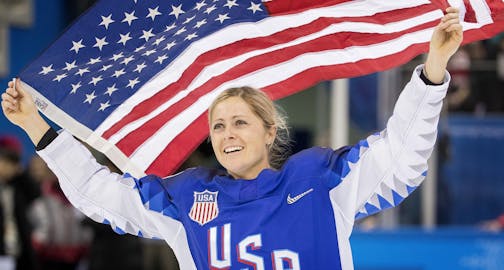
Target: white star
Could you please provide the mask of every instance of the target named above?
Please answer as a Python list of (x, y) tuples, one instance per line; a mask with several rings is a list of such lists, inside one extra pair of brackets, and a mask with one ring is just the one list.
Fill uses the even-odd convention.
[(129, 56), (129, 57), (122, 59), (124, 60), (119, 63), (126, 65), (130, 62), (134, 60), (134, 57), (133, 56)]
[(105, 94), (108, 94), (110, 97), (113, 93), (114, 92), (118, 90), (118, 88), (116, 88), (116, 84), (111, 85), (113, 86), (107, 87), (107, 92), (106, 90)]
[(80, 81), (76, 84), (71, 84), (72, 88), (72, 89), (70, 93), (75, 94), (78, 89), (82, 86)]
[(69, 63), (65, 62), (66, 67), (64, 68), (63, 69), (63, 70), (67, 70), (68, 71), (73, 70), (71, 69), (78, 67), (76, 66), (76, 62), (75, 60), (71, 63)]
[(82, 38), (81, 40), (77, 42), (73, 41), (72, 40), (73, 45), (71, 49), (69, 50), (71, 51), (75, 51), (75, 53), (78, 53), (80, 49), (86, 47), (86, 46), (82, 44), (82, 40), (83, 42)]
[(125, 74), (126, 72), (124, 71), (124, 67), (123, 69), (117, 70), (116, 70), (112, 76), (112, 77), (116, 77), (116, 78), (120, 77), (120, 76)]
[(229, 19), (231, 18), (227, 16), (229, 15), (227, 13), (225, 14), (219, 14), (217, 19), (214, 20), (216, 21), (220, 21), (221, 25), (222, 24), (224, 20)]
[(155, 40), (154, 44), (157, 46), (159, 46), (160, 43), (166, 39), (164, 38), (166, 37), (162, 36), (161, 37)]
[(42, 71), (39, 72), (39, 74), (47, 75), (49, 73), (55, 70), (53, 69), (52, 68), (53, 65), (52, 64), (48, 66), (42, 66)]
[(95, 91), (94, 91), (90, 94), (86, 94), (86, 98), (84, 102), (82, 103), (87, 103), (91, 104), (93, 100), (94, 99), (98, 96), (95, 95)]
[(146, 17), (147, 18), (151, 17), (150, 18), (154, 21), (155, 17), (160, 15), (163, 14), (158, 11), (159, 6), (157, 6), (157, 7), (153, 9), (149, 8), (148, 7), (149, 13)]
[(144, 35), (140, 36), (140, 38), (144, 38), (146, 42), (152, 37), (156, 35), (152, 34), (152, 32), (153, 28), (152, 28), (148, 31), (142, 30), (143, 34)]
[(116, 61), (124, 56), (122, 52), (118, 53), (120, 54), (115, 54), (110, 58), (108, 59)]
[(207, 23), (206, 19), (204, 19), (202, 20), (197, 22), (195, 26), (195, 28), (199, 28), (203, 25)]
[(174, 35), (179, 35), (186, 31), (185, 27), (183, 27), (177, 31)]
[(216, 7), (217, 6), (213, 5), (212, 6), (207, 8), (204, 13), (210, 14), (210, 13), (216, 9)]
[(159, 64), (163, 64), (161, 63), (168, 58), (166, 54), (163, 55), (158, 57), (157, 58), (154, 62), (158, 62)]
[(110, 106), (109, 101), (105, 102), (107, 103), (100, 103), (100, 109), (99, 107), (98, 111), (103, 111), (108, 107)]
[(101, 15), (102, 21), (99, 25), (103, 25), (107, 30), (109, 25), (109, 24), (114, 23), (112, 22), (116, 22), (111, 18), (112, 14), (110, 14), (110, 15), (106, 17), (102, 16)]
[(101, 52), (102, 49), (104, 45), (105, 47), (105, 45), (109, 44), (106, 40), (105, 41), (106, 37), (101, 38), (103, 39), (99, 39), (95, 37), (96, 43), (92, 46), (94, 47), (98, 47)]
[(196, 9), (199, 11), (202, 7), (206, 5), (207, 4), (203, 1), (196, 3), (196, 6), (193, 8)]
[(138, 77), (133, 80), (129, 80), (129, 82), (127, 86), (125, 87), (131, 87), (129, 88), (133, 89), (135, 85), (139, 83), (141, 81), (138, 81)]
[(75, 75), (80, 75), (81, 77), (84, 73), (91, 72), (87, 69), (89, 68), (85, 68), (83, 69), (79, 69), (78, 72), (75, 73)]
[(133, 70), (139, 73), (141, 73), (141, 71), (148, 65), (145, 65), (145, 61), (144, 63), (137, 65), (135, 70)]
[(91, 58), (87, 64), (89, 64), (89, 65), (101, 62), (101, 57), (97, 57), (99, 58)]
[(186, 19), (183, 23), (184, 24), (186, 24), (192, 21), (196, 16), (191, 16), (193, 17), (187, 18)]
[(174, 15), (178, 20), (179, 15), (183, 13), (185, 13), (181, 8), (182, 4), (180, 4), (180, 5), (176, 7), (172, 5), (171, 8), (172, 6), (172, 12), (168, 15)]
[(156, 52), (156, 50), (154, 49), (150, 50), (149, 50), (143, 53), (143, 54), (141, 55), (148, 56)]
[(168, 50), (172, 48), (172, 47), (176, 45), (177, 44), (173, 41), (169, 43), (168, 43), (164, 49), (164, 50)]
[(126, 42), (132, 39), (130, 36), (130, 32), (128, 32), (128, 33), (124, 35), (122, 34), (120, 34), (121, 39), (120, 37), (120, 40), (116, 43), (122, 43), (125, 47)]
[(102, 76), (101, 75), (97, 77), (92, 77), (92, 79), (89, 83), (89, 84), (93, 84), (95, 87), (99, 81), (103, 80)]
[(125, 18), (121, 21), (123, 22), (127, 22), (130, 27), (132, 22), (132, 21), (138, 19), (138, 17), (134, 16), (135, 11), (130, 12), (132, 13), (128, 13), (124, 12)]
[(260, 4), (256, 4), (252, 2), (251, 1), (251, 5), (248, 9), (247, 7), (247, 10), (251, 10), (253, 13), (254, 15), (256, 11), (262, 11), (261, 6), (260, 8)]
[(103, 65), (101, 69), (99, 70), (101, 71), (105, 71), (109, 69), (109, 68), (113, 66), (114, 65), (108, 64), (110, 65)]
[(165, 32), (166, 32), (176, 27), (175, 23), (172, 23), (172, 24), (168, 26), (168, 24), (166, 27), (164, 31)]
[(192, 34), (187, 35), (185, 39), (183, 40), (192, 40), (192, 39), (197, 37), (199, 36), (195, 33), (190, 33)]
[(229, 8), (230, 9), (234, 6), (238, 6), (238, 3), (237, 5), (236, 0), (227, 0), (227, 2), (224, 6)]
[(145, 47), (145, 46), (142, 45), (141, 47), (137, 47), (134, 51), (134, 52), (138, 52), (146, 48)]
[(67, 77), (67, 74), (65, 73), (58, 75), (53, 79), (53, 81), (57, 81), (60, 82), (63, 78)]

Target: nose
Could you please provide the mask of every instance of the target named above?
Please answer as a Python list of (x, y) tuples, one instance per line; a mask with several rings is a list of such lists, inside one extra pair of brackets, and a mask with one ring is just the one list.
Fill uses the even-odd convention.
[(235, 134), (233, 128), (233, 127), (228, 125), (228, 126), (225, 127), (224, 134), (224, 138), (227, 139), (233, 139), (235, 138)]

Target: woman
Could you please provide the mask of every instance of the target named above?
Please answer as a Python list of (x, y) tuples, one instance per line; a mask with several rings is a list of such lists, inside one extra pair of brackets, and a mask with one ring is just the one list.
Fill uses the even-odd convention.
[(435, 141), (438, 117), (450, 78), (445, 70), (448, 61), (458, 48), (462, 40), (462, 29), (457, 8), (449, 8), (433, 34), (425, 66), (418, 66), (397, 102), (394, 113), (383, 132), (371, 136), (352, 147), (344, 147), (335, 151), (324, 148), (311, 148), (294, 155), (277, 170), (275, 150), (279, 143), (283, 127), (271, 102), (262, 92), (245, 87), (228, 90), (219, 96), (209, 109), (210, 138), (217, 159), (226, 171), (213, 170), (197, 167), (165, 179), (150, 175), (137, 180), (128, 175), (113, 174), (93, 160), (89, 152), (68, 133), (64, 131), (58, 135), (39, 115), (29, 95), (22, 89), (11, 84), (2, 97), (2, 107), (7, 119), (25, 130), (37, 147), (38, 152), (58, 177), (65, 194), (74, 205), (94, 220), (109, 224), (119, 233), (125, 232), (149, 238), (162, 238), (173, 248), (182, 269), (241, 269), (252, 266), (256, 269), (353, 269), (349, 239), (355, 219), (398, 204), (423, 180), (427, 167), (426, 163)]

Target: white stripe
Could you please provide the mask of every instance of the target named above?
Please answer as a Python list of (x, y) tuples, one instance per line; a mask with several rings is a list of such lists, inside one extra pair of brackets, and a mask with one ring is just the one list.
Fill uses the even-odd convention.
[(317, 67), (323, 65), (332, 65), (357, 61), (364, 59), (374, 59), (400, 52), (404, 50), (412, 44), (427, 42), (429, 41), (432, 33), (432, 28), (407, 34), (400, 37), (395, 40), (363, 47), (352, 47), (342, 50), (326, 51), (322, 52), (305, 54), (295, 58), (286, 63), (282, 63), (278, 65), (269, 67), (247, 75), (230, 82), (226, 82), (208, 94), (202, 97), (189, 107), (164, 125), (156, 134), (150, 138), (131, 155), (131, 162), (137, 165), (141, 168), (147, 169), (154, 160), (173, 139), (176, 135), (183, 131), (189, 124), (206, 111), (209, 105), (218, 94), (228, 88), (236, 86), (249, 85), (253, 87), (261, 88), (289, 78), (298, 73), (312, 67)]
[(493, 20), (491, 16), (491, 11), (486, 2), (487, 1), (479, 0), (470, 0), (470, 3), (475, 13), (477, 21), (480, 24), (488, 24), (493, 23)]
[[(188, 88), (178, 93), (171, 99), (145, 116), (125, 126), (113, 136), (109, 138), (109, 141), (116, 143), (125, 136), (162, 112), (191, 93), (191, 92), (205, 83), (213, 77), (226, 71), (252, 57), (279, 49), (297, 45), (317, 38), (336, 33), (343, 32), (380, 33), (384, 34), (398, 32), (425, 23), (439, 19), (443, 14), (439, 11), (433, 11), (416, 17), (407, 19), (403, 21), (383, 25), (367, 23), (359, 23), (345, 22), (332, 25), (321, 31), (298, 39), (290, 42), (268, 48), (247, 53), (216, 63), (205, 68), (191, 83)], [(157, 79), (162, 80), (166, 76), (158, 76)], [(159, 84), (165, 83), (161, 81)]]
[[(195, 42), (183, 53), (163, 71), (141, 87), (132, 97), (122, 104), (96, 129), (96, 133), (100, 135), (118, 121), (128, 114), (135, 105), (152, 96), (167, 85), (177, 81), (190, 64), (194, 62), (196, 58), (206, 52), (246, 38), (252, 38), (268, 36), (288, 28), (295, 27), (306, 24), (320, 17), (347, 17), (352, 16), (356, 17), (367, 16), (377, 13), (389, 11), (397, 9), (418, 6), (430, 2), (425, 0), (407, 1), (386, 1), (374, 0), (372, 1), (355, 1), (334, 6), (310, 10), (301, 13), (270, 17), (259, 22), (253, 23), (245, 23), (235, 24)], [(162, 80), (157, 80), (157, 78), (162, 78)]]
[(79, 139), (87, 143), (97, 150), (104, 154), (119, 168), (123, 168), (128, 167), (129, 171), (126, 171), (136, 178), (139, 178), (145, 175), (144, 170), (139, 169), (138, 167), (130, 163), (129, 159), (113, 144), (96, 135), (88, 128), (68, 115), (68, 114), (56, 106), (32, 87), (21, 81), (23, 88), (30, 92), (36, 102), (41, 102), (47, 105), (44, 110), (39, 109), (43, 114), (47, 116), (55, 123), (59, 126), (64, 128)]

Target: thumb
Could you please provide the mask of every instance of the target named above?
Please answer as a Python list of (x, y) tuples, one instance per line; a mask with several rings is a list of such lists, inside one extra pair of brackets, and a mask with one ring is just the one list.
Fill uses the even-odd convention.
[(15, 87), (14, 87), (15, 89), (21, 97), (26, 97), (28, 94), (24, 88), (23, 89), (22, 84), (20, 78), (14, 78), (13, 81)]

